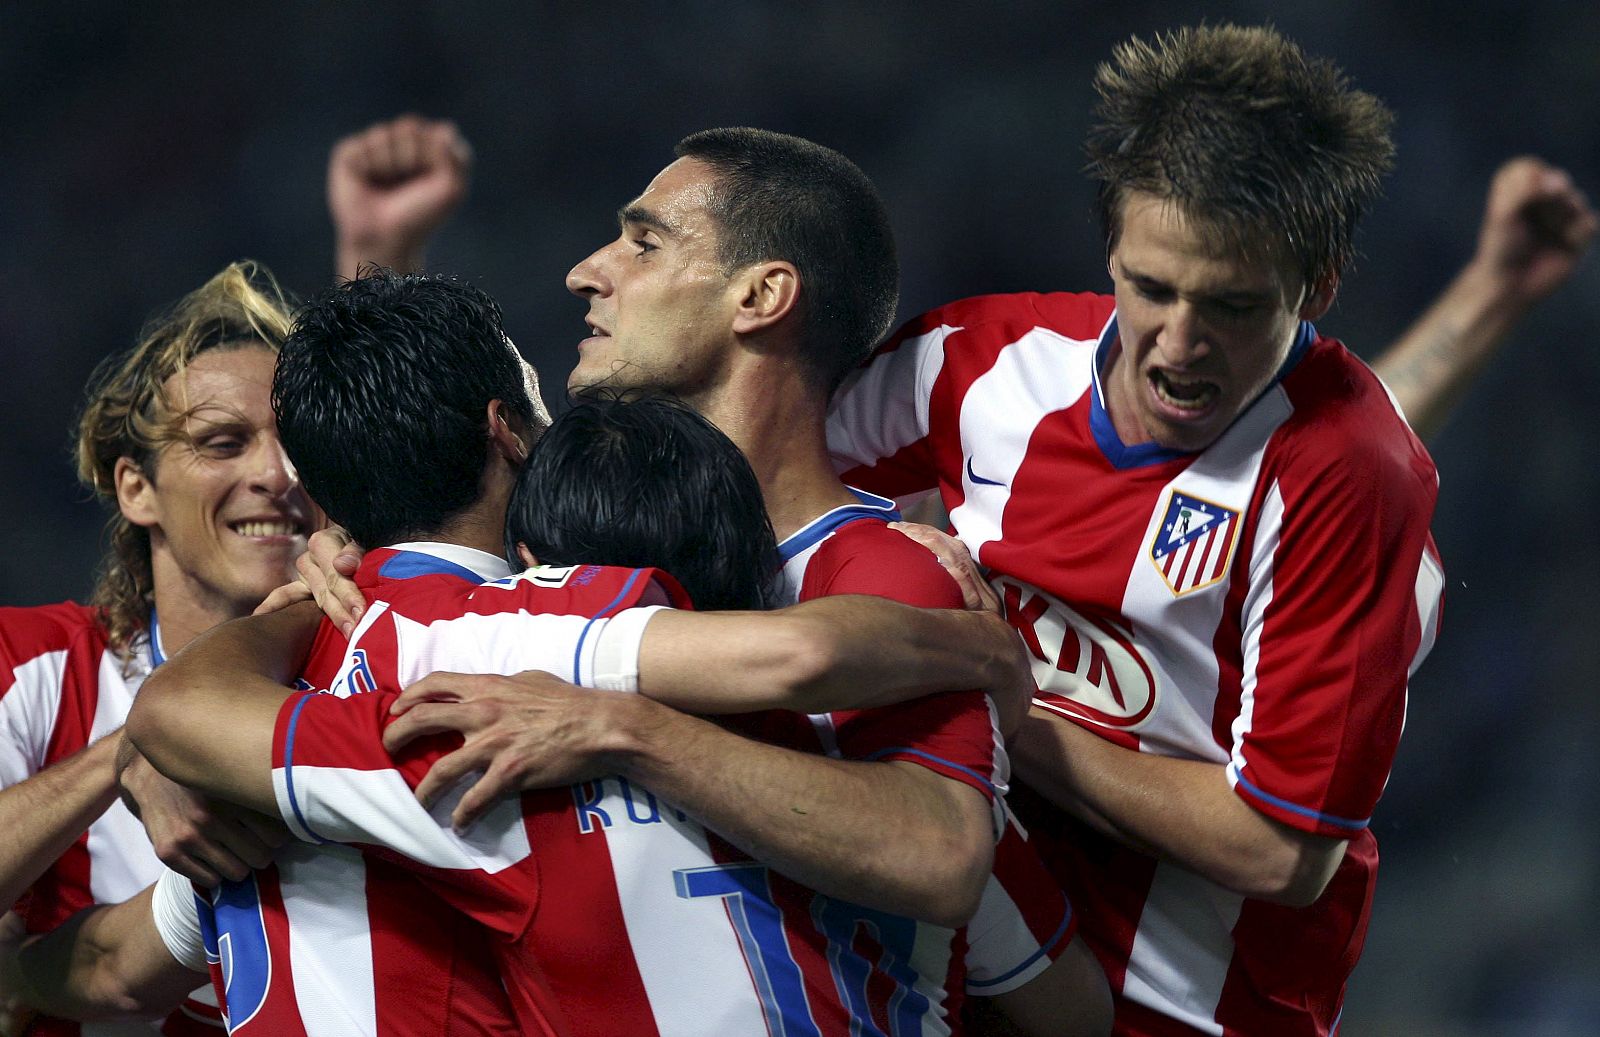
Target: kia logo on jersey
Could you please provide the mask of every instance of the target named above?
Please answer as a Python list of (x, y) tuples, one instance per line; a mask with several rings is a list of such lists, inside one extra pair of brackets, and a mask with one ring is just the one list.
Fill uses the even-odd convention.
[(1157, 526), (1149, 551), (1149, 556), (1174, 594), (1179, 596), (1216, 584), (1226, 575), (1237, 535), (1239, 513), (1210, 501), (1174, 490), (1169, 495), (1163, 519)]
[(1157, 700), (1157, 683), (1151, 667), (1134, 642), (1133, 630), (1125, 619), (1078, 612), (1037, 588), (1004, 578), (999, 584), (1006, 620), (1019, 631), (1033, 658), (1032, 674), (1040, 691), (1065, 698), (1067, 702), (1050, 701), (1053, 706), (1103, 726), (1124, 730), (1138, 728), (1151, 714)]

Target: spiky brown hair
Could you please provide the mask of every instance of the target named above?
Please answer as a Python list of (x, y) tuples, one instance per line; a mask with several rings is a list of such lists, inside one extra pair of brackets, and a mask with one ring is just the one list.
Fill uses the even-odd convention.
[(1097, 210), (1108, 245), (1116, 242), (1123, 201), (1129, 192), (1148, 193), (1171, 202), (1226, 247), (1290, 257), (1310, 284), (1326, 274), (1338, 274), (1351, 259), (1355, 226), (1379, 192), (1380, 180), (1393, 163), (1392, 114), (1375, 96), (1353, 89), (1344, 73), (1326, 59), (1312, 58), (1271, 28), (1222, 25), (1181, 28), (1146, 41), (1133, 37), (1118, 46), (1096, 74), (1096, 121), (1087, 139), (1088, 173), (1100, 183)]

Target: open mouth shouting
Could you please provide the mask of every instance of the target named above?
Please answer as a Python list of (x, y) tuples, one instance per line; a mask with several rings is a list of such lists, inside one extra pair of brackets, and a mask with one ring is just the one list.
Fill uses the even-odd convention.
[(1153, 393), (1164, 409), (1179, 418), (1190, 418), (1202, 416), (1212, 408), (1221, 394), (1221, 389), (1216, 383), (1194, 377), (1160, 369), (1152, 369), (1148, 376)]

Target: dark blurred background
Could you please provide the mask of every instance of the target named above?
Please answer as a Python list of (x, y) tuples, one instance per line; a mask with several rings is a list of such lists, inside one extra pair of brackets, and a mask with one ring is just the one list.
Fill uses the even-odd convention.
[[(1591, 2), (1168, 3), (986, 5), (889, 0), (856, 6), (614, 2), (577, 9), (536, 3), (144, 4), (66, 0), (0, 8), (0, 410), (6, 434), (0, 602), (29, 605), (87, 593), (103, 519), (71, 477), (68, 428), (94, 362), (129, 343), (145, 317), (239, 256), (260, 259), (301, 294), (331, 277), (331, 234), (322, 193), (328, 149), (338, 137), (405, 110), (455, 119), (478, 153), (472, 196), (432, 250), (430, 266), (474, 279), (505, 305), (508, 329), (550, 386), (561, 386), (574, 357), (585, 307), (561, 290), (567, 268), (614, 233), (614, 211), (668, 161), (676, 138), (707, 125), (748, 124), (802, 134), (847, 152), (879, 183), (894, 217), (904, 264), (902, 316), (969, 293), (1108, 285), (1080, 164), (1093, 68), (1121, 37), (1200, 20), (1269, 21), (1388, 101), (1398, 114), (1399, 165), (1359, 241), (1363, 254), (1322, 328), (1370, 358), (1397, 335), (1470, 254), (1490, 173), (1506, 156), (1542, 154), (1600, 194), (1600, 13)], [(1600, 676), (1588, 604), (1600, 582), (1592, 529), (1600, 515), (1595, 399), (1600, 395), (1600, 263), (1594, 258), (1520, 330), (1433, 445), (1443, 482), (1434, 529), (1449, 572), (1444, 633), (1413, 685), (1408, 730), (1375, 823), (1385, 858), (1369, 946), (1349, 989), (1344, 1034), (1556, 1035), (1600, 1033), (1600, 766)]]

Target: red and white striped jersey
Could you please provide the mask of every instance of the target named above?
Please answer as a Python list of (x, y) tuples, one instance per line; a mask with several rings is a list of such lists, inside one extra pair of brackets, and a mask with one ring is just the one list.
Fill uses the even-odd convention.
[[(354, 846), (294, 844), (279, 852), (272, 866), (209, 891), (167, 877), (158, 888), (154, 912), (158, 929), (177, 960), (193, 967), (208, 964), (231, 1034), (267, 1037), (430, 1037), (434, 1035), (505, 1037), (523, 1033), (502, 985), (487, 931), (394, 861)], [(498, 557), (454, 544), (410, 544), (368, 553), (356, 581), (370, 598), (379, 586), (401, 587), (422, 600), (455, 600), (487, 581), (509, 576), (509, 567)], [(388, 607), (379, 601), (368, 611), (356, 633), (359, 645), (349, 645), (333, 625), (323, 622), (301, 681), (301, 687), (331, 689), (331, 696), (359, 695), (377, 689), (369, 657), (399, 652)]]
[[(415, 579), (379, 584), (333, 688), (377, 693), (295, 695), (281, 711), (273, 758), (281, 813), (299, 837), (387, 848), (404, 856), (434, 892), (490, 930), (521, 1024), (559, 1034), (701, 1035), (706, 1033), (947, 1034), (945, 985), (956, 953), (953, 932), (820, 895), (745, 857), (646, 789), (614, 776), (505, 801), (460, 836), (447, 821), (461, 790), (424, 812), (410, 791), (454, 740), (419, 741), (392, 760), (380, 743), (394, 692), (434, 670), (509, 672), (538, 667), (587, 685), (627, 690), (636, 682), (638, 643), (652, 610), (638, 607), (680, 593), (654, 571), (584, 567), (544, 570), (474, 588), (457, 582), (451, 600)], [(988, 712), (954, 701), (907, 724), (842, 723), (831, 732), (845, 755), (914, 761), (991, 794), (996, 751)], [(811, 749), (821, 736), (800, 716)]]
[[(960, 608), (964, 604), (958, 586), (930, 552), (886, 525), (900, 518), (891, 500), (852, 489), (861, 503), (830, 510), (779, 544), (782, 567), (776, 589), (780, 605), (838, 594), (868, 594), (926, 608)], [(995, 800), (997, 823), (1004, 831), (996, 846), (993, 869), (976, 915), (965, 931), (965, 993), (992, 997), (1018, 988), (1039, 975), (1065, 950), (1077, 929), (1067, 898), (1045, 868), (1023, 830), (998, 796)], [(997, 740), (996, 767), (988, 781), (1004, 792), (1010, 767)], [(815, 718), (818, 724), (835, 724), (850, 715), (841, 713), (829, 718)], [(919, 705), (912, 703), (886, 712), (890, 719)]]
[(1127, 748), (1215, 763), (1237, 795), (1267, 816), (1297, 829), (1351, 841), (1339, 871), (1318, 903), (1300, 911), (1243, 898), (1170, 863), (1142, 856), (1073, 825), (1032, 823), (1118, 993), (1119, 1032), (1323, 1034), (1335, 1026), (1347, 977), (1364, 939), (1378, 856), (1367, 819), (1383, 788), (1403, 724), (1407, 677), (1431, 647), (1439, 616), (1442, 572), (1427, 529), (1438, 487), (1435, 468), (1374, 375), (1343, 348), (1305, 324), (1277, 380), (1208, 448), (1194, 455), (1120, 441), (1105, 410), (1099, 378), (1117, 342), (1112, 299), (1097, 295), (1030, 294), (975, 298), (935, 310), (904, 327), (842, 391), (829, 420), (829, 443), (847, 480), (899, 498), (937, 487), (957, 533), (985, 568), (1035, 658), (1038, 703)]
[[(122, 727), (136, 691), (160, 656), (148, 637), (140, 637), (127, 663), (109, 649), (95, 609), (69, 602), (45, 606), (0, 609), (0, 789), (23, 781)], [(79, 910), (94, 904), (122, 902), (153, 883), (162, 870), (141, 824), (119, 800), (89, 826), (88, 830), (37, 880), (16, 906), (30, 932), (49, 932)], [(75, 1022), (38, 1018), (27, 1032), (34, 1037), (119, 1037), (157, 1032), (215, 1037), (221, 1025), (208, 988), (200, 989), (201, 1000), (190, 999), (165, 1022)]]

